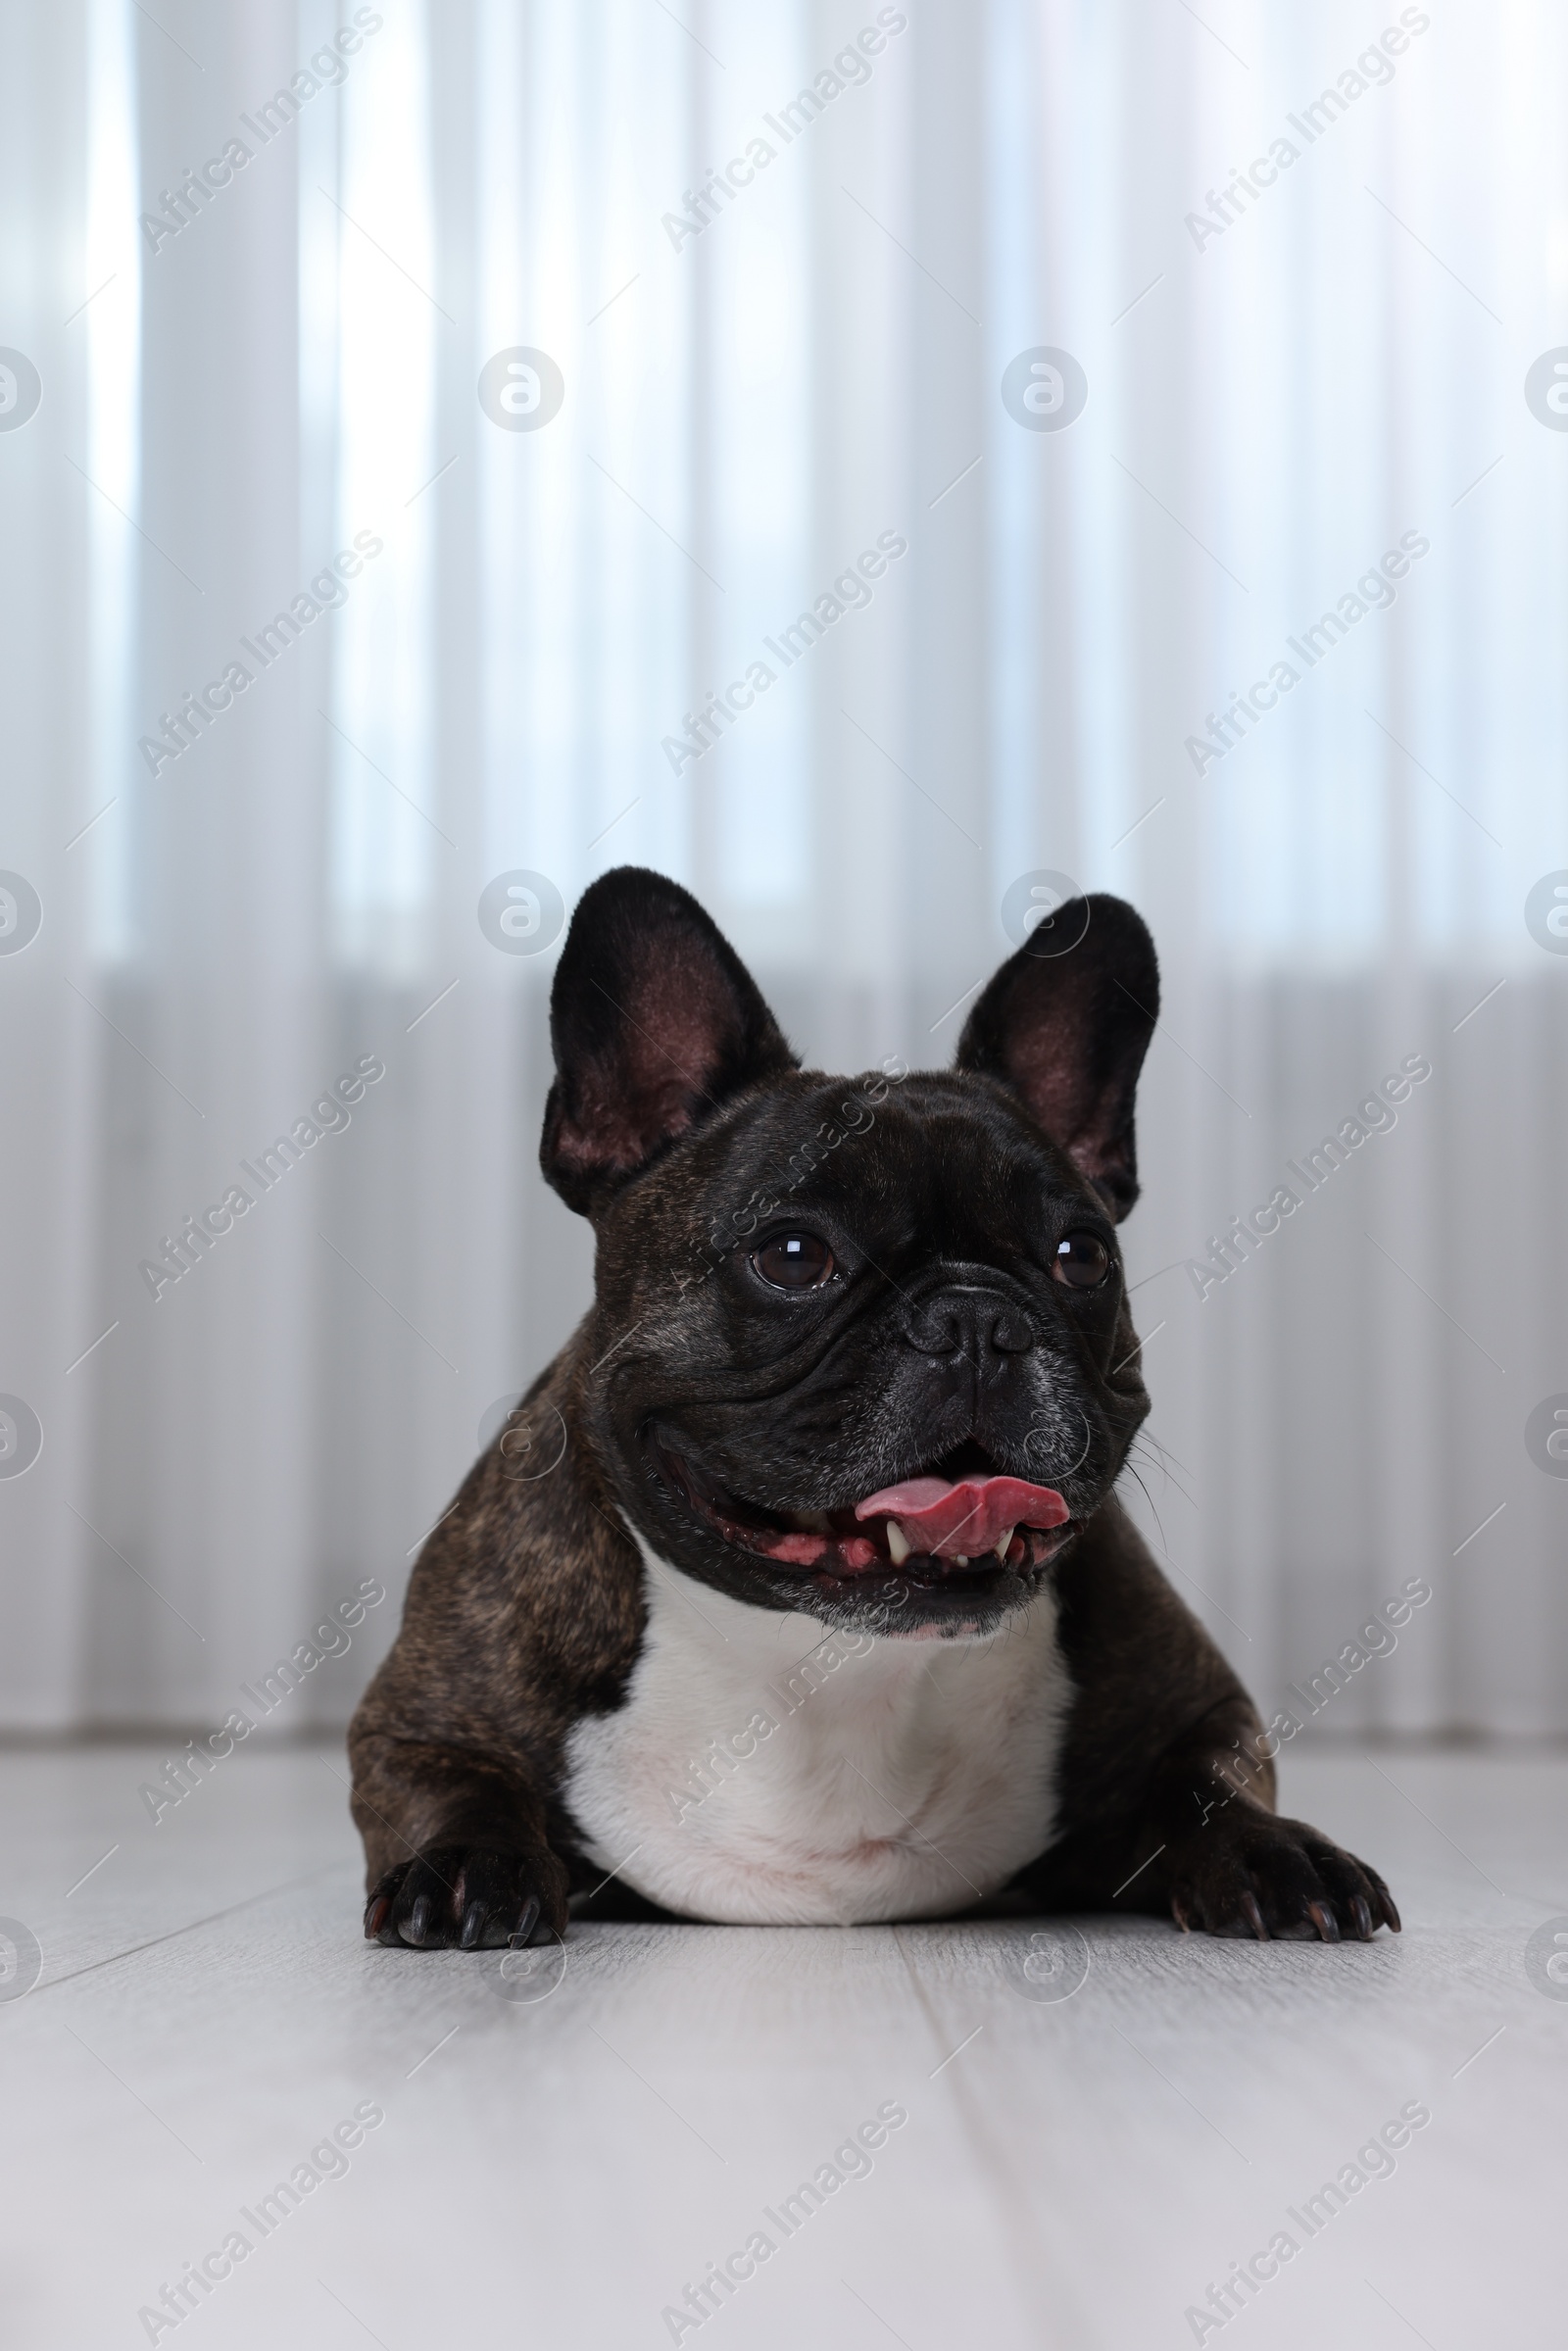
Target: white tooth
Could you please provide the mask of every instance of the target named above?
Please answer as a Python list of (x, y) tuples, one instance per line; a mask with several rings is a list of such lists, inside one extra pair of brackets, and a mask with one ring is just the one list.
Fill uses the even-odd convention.
[(969, 1562), (967, 1555), (961, 1554), (956, 1555), (956, 1563), (961, 1567), (966, 1567)]
[(999, 1561), (1004, 1563), (1015, 1529), (1010, 1525), (1004, 1531), (995, 1547), (995, 1555)]
[(887, 1523), (887, 1538), (890, 1554), (895, 1564), (902, 1564), (910, 1554), (911, 1546), (904, 1531), (897, 1520), (890, 1518)]

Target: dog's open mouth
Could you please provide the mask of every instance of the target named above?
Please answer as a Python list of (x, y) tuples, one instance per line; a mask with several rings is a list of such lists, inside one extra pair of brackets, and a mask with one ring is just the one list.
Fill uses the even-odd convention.
[(974, 1577), (1005, 1568), (1022, 1574), (1040, 1568), (1071, 1538), (1074, 1522), (1060, 1493), (998, 1471), (972, 1444), (933, 1467), (828, 1511), (771, 1511), (734, 1493), (662, 1437), (654, 1440), (655, 1454), (674, 1490), (725, 1542), (761, 1557), (821, 1575), (847, 1578), (894, 1572), (919, 1582)]

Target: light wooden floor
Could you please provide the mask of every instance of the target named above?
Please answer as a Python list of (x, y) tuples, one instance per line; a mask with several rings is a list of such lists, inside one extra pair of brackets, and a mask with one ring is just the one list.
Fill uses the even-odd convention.
[[(835, 1931), (609, 1925), (573, 1930), (564, 1978), (541, 1998), (501, 1998), (491, 1957), (389, 1953), (360, 1940), (360, 1870), (337, 1747), (237, 1755), (155, 1830), (137, 1804), (148, 1749), (0, 1754), (1, 1907), (42, 1944), (36, 1988), (0, 2003), (7, 2169), (0, 2335), (27, 2351), (104, 2351), (149, 2339), (137, 2310), (238, 2227), (254, 2248), (176, 2329), (181, 2344), (419, 2351), (491, 2342), (540, 2351), (669, 2343), (663, 2309), (760, 2228), (777, 2248), (685, 2342), (845, 2351), (1178, 2346), (1198, 2339), (1186, 2309), (1285, 2229), (1301, 2248), (1210, 2341), (1266, 2346), (1543, 2345), (1562, 2341), (1568, 2006), (1528, 1972), (1531, 1934), (1568, 1909), (1568, 1760), (1400, 1754), (1289, 1757), (1285, 1801), (1374, 1860), (1395, 1886), (1407, 1931), (1371, 1946), (1216, 1943), (1152, 1924), (1083, 1922), (1088, 1977), (1068, 1999), (1024, 1996), (1064, 1986), (1071, 1934), (1032, 1946), (1030, 1922)], [(1410, 2101), (1432, 2120), (1312, 2237), (1289, 2217)], [(368, 2100), (385, 2120), (265, 2238), (241, 2217)], [(908, 2120), (788, 2236), (765, 2217), (887, 2103)]]

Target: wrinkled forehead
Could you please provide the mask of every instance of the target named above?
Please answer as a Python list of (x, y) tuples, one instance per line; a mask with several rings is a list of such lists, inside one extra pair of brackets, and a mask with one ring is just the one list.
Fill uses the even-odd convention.
[(1022, 1216), (1034, 1214), (1054, 1196), (1100, 1205), (1082, 1176), (1001, 1085), (984, 1077), (945, 1073), (915, 1073), (897, 1083), (876, 1073), (828, 1080), (810, 1073), (735, 1109), (694, 1140), (703, 1217), (741, 1234), (759, 1219), (818, 1210), (851, 1228), (917, 1234), (935, 1249), (963, 1252), (989, 1238), (1004, 1243)]

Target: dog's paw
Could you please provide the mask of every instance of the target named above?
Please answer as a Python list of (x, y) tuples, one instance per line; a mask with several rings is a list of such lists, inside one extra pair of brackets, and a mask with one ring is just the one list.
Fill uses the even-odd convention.
[(1184, 1931), (1195, 1928), (1212, 1935), (1337, 1941), (1348, 1935), (1369, 1941), (1380, 1924), (1399, 1933), (1400, 1921), (1394, 1900), (1379, 1874), (1306, 1824), (1235, 1802), (1214, 1813), (1173, 1852), (1167, 1874), (1172, 1916)]
[(385, 1873), (370, 1893), (365, 1913), (365, 1936), (388, 1946), (488, 1948), (526, 1943), (540, 1923), (559, 1935), (566, 1928), (566, 1871), (552, 1853), (525, 1855), (479, 1847), (457, 1845), (433, 1847), (416, 1859), (399, 1863)]

